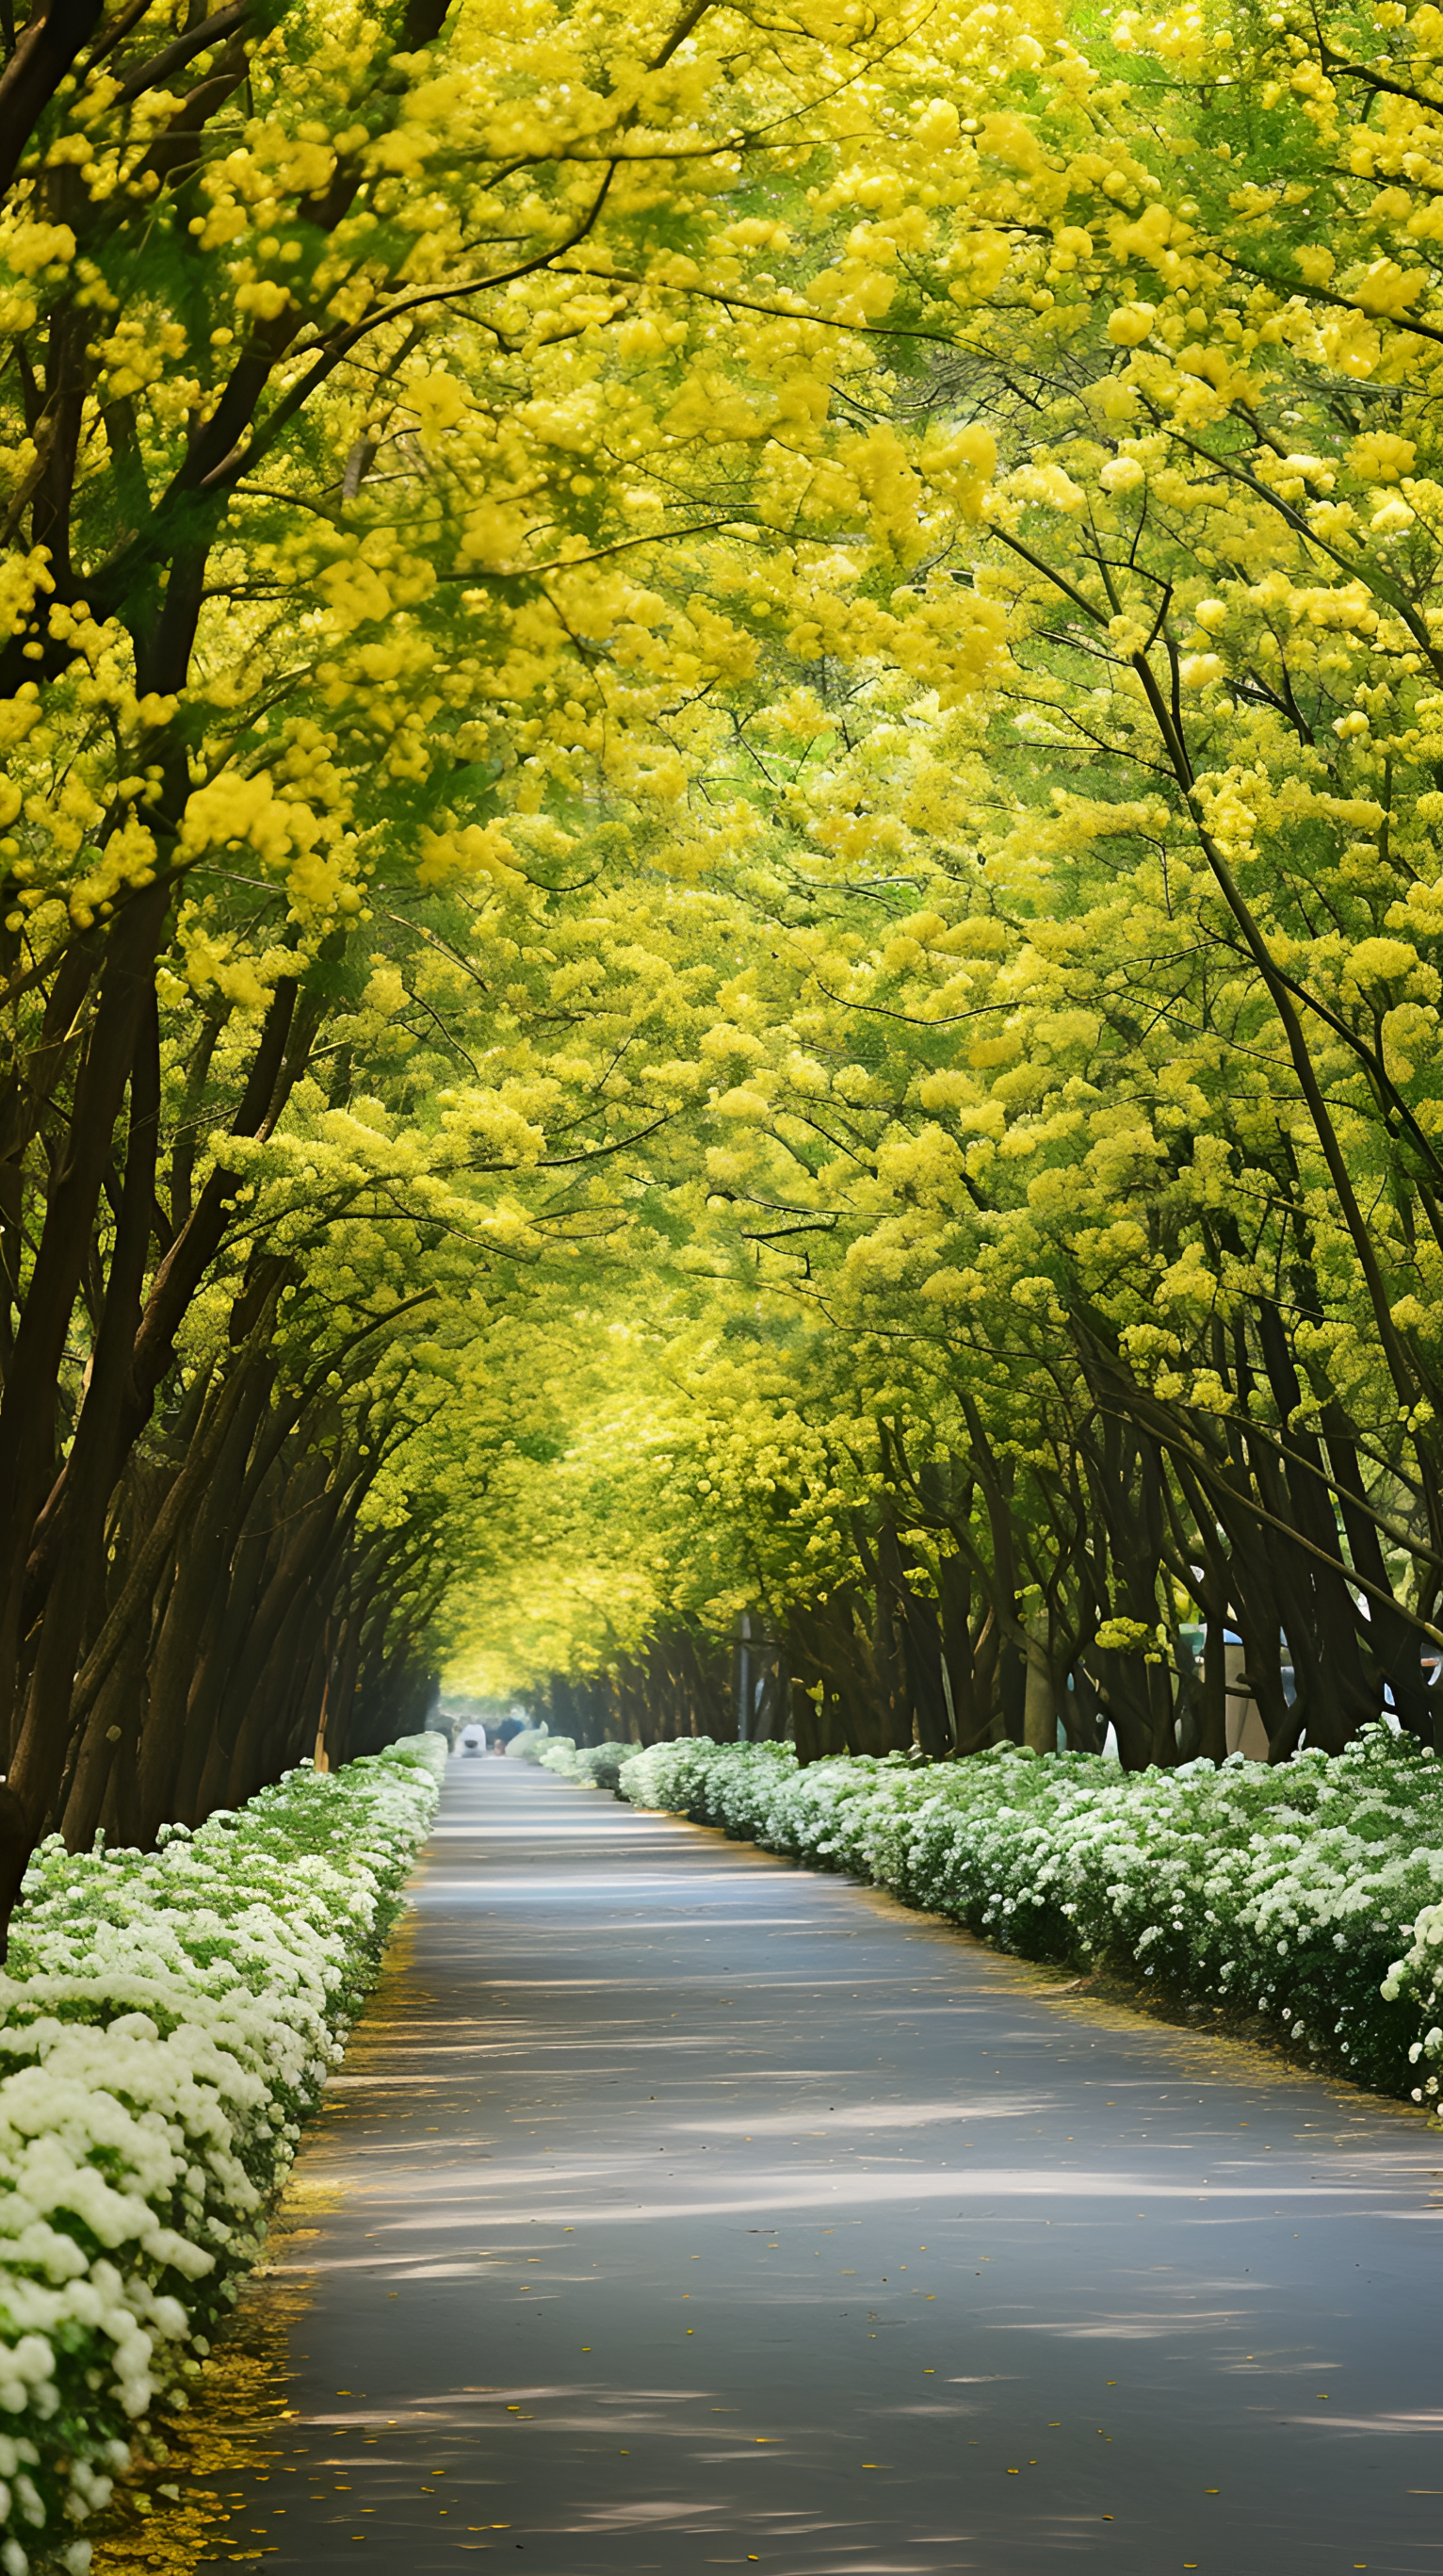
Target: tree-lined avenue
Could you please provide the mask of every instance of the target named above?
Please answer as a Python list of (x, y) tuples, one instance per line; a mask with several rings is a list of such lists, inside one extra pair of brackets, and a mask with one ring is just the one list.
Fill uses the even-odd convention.
[(1057, 2561), (1138, 2576), (1196, 2566), (1200, 2576), (1413, 2576), (1436, 2562), (1435, 2143), (1411, 2115), (1220, 2043), (1068, 1996), (942, 1924), (670, 1819), (646, 1816), (513, 1763), (454, 1761), (413, 1919), (297, 2171), (318, 2231), (292, 2255), (316, 2284), (293, 2341), (289, 2420), (266, 2480), (239, 2484), (206, 2570), (256, 2550), (295, 2570), (364, 2563), (433, 2576), (484, 2550), (557, 2576), (756, 2565), (779, 2576), (1031, 2575)]

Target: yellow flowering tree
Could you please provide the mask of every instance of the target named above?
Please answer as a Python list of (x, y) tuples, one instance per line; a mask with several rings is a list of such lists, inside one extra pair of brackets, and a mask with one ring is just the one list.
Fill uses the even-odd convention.
[[(878, 502), (882, 567), (915, 533), (896, 440), (827, 414), (856, 327), (888, 303), (870, 262), (831, 261), (832, 227), (811, 215), (802, 173), (855, 131), (854, 83), (875, 94), (902, 27), (847, 15), (787, 35), (717, 11), (561, 13), (498, 32), (488, 11), (419, 5), (378, 21), (342, 7), (38, 13), (4, 71), (0, 305), (11, 353), (5, 381), (3, 994), (12, 1035), (3, 1210), (7, 1364), (0, 1430), (7, 1509), (0, 1685), (9, 1736), (7, 1885), (62, 1793), (74, 1740), (73, 1649), (112, 1616), (121, 1490), (168, 1390), (189, 1422), (185, 1334), (228, 1282), (255, 1150), (306, 1126), (313, 1068), (325, 1061), (333, 1113), (369, 1084), (349, 1001), (387, 913), (405, 916), (410, 955), (366, 984), (373, 1011), (436, 1012), (427, 984), (451, 972), (491, 996), (491, 1041), (532, 1008), (536, 967), (552, 968), (554, 1020), (574, 1020), (600, 968), (510, 936), (510, 909), (537, 931), (598, 797), (624, 820), (669, 811), (695, 770), (710, 697), (749, 680), (772, 601), (747, 587), (766, 529), (785, 529), (785, 583), (802, 604), (822, 584), (828, 532)], [(534, 1125), (481, 1075), (466, 1110), (481, 1159), (531, 1158)], [(583, 1103), (564, 1072), (546, 1105), (602, 1125), (635, 1075), (612, 1066), (605, 1100)], [(671, 864), (694, 874), (725, 820), (702, 813)], [(939, 670), (987, 651), (987, 617), (975, 642), (927, 647)], [(463, 933), (419, 913), (450, 890), (467, 915)], [(261, 1302), (231, 1299), (236, 1348)], [(814, 312), (789, 280), (825, 270)]]
[[(240, 1483), (210, 1542), (275, 1629), (247, 1688), (148, 1730), (161, 1794), (204, 1800), (275, 1762), (261, 1699), (362, 1709), (434, 1627), (453, 1565), (486, 1567), (478, 1618), (511, 1586), (410, 1352), (437, 1320), (457, 1368), (538, 1297), (562, 1346), (575, 1282), (630, 1330), (681, 1296), (677, 1367), (698, 1371), (717, 1579), (689, 1557), (612, 1642), (575, 1630), (581, 1672), (755, 1614), (788, 1643), (799, 1725), (945, 1750), (1017, 1729), (1162, 1759), (1224, 1742), (1224, 1627), (1237, 1624), (1273, 1744), (1341, 1741), (1388, 1689), (1408, 1725), (1433, 1727), (1422, 1665), (1443, 1558), (1436, 1449), (1440, 728), (1436, 13), (1430, 9), (1074, 11), (542, 7), (521, 20), (418, 0), (382, 19), (313, 0), (287, 7), (44, 12), (19, 34), (0, 82), (5, 558), (3, 958), (9, 1061), (0, 1217), (7, 1867), (60, 1811), (78, 1832), (121, 1774), (101, 1687), (138, 1709), (180, 1560), (130, 1537), (232, 1435)], [(308, 1548), (262, 1578), (245, 1535), (290, 1474)], [(642, 1478), (612, 1526), (656, 1519)], [(202, 1650), (176, 1608), (173, 1668)]]
[[(930, 449), (968, 437), (982, 488), (936, 528), (929, 571), (889, 602), (889, 617), (932, 617), (939, 563), (965, 599), (1003, 610), (1004, 657), (951, 707), (879, 632), (867, 669), (846, 613), (792, 622), (793, 669), (744, 725), (786, 829), (759, 833), (738, 885), (757, 918), (757, 959), (704, 1048), (719, 1067), (705, 1167), (742, 1257), (840, 1337), (816, 1400), (873, 1421), (871, 1517), (901, 1512), (908, 1546), (941, 1551), (905, 1588), (945, 1593), (969, 1568), (973, 1645), (992, 1637), (991, 1721), (1092, 1742), (1109, 1714), (1128, 1759), (1224, 1748), (1227, 1626), (1235, 1621), (1272, 1747), (1339, 1743), (1389, 1695), (1404, 1723), (1431, 1737), (1438, 1586), (1438, 1018), (1439, 494), (1433, 375), (1442, 326), (1430, 181), (1440, 102), (1434, 13), (1381, 7), (1333, 19), (1197, 10), (1150, 22), (1019, 32), (1013, 62), (987, 71), (924, 178), (859, 161), (832, 185), (914, 235), (909, 279), (967, 313), (950, 359), (913, 349), (886, 407), (921, 484)], [(873, 1531), (850, 1560), (872, 1620), (889, 1582)], [(1208, 1624), (1205, 1668), (1192, 1669), (1189, 1619)], [(903, 1719), (926, 1742), (928, 1682)]]

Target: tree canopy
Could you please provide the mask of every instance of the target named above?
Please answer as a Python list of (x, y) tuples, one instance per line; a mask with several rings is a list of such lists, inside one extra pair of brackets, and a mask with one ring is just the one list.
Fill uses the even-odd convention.
[(2, 1900), (40, 1832), (136, 1834), (242, 1794), (307, 1748), (361, 1748), (411, 1721), (438, 1661), (593, 1727), (725, 1723), (724, 1638), (757, 1637), (750, 1715), (800, 1743), (963, 1751), (1008, 1733), (1155, 1762), (1224, 1751), (1231, 1634), (1274, 1751), (1340, 1746), (1385, 1704), (1431, 1741), (1443, 1624), (1442, 491), (1443, 15), (1423, 7), (927, 8), (410, 1), (372, 16), (333, 0), (56, 0), (6, 36), (0, 120), (4, 1100), (0, 1161)]

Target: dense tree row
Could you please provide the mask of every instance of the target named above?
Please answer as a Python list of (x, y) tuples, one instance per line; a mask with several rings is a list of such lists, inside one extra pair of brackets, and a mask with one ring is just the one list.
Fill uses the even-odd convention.
[(502, 1686), (590, 1694), (577, 1726), (697, 1726), (723, 1695), (747, 1719), (823, 1743), (1117, 1742), (1129, 1762), (1222, 1750), (1231, 1627), (1274, 1749), (1341, 1742), (1384, 1703), (1431, 1735), (1442, 1544), (1443, 1094), (1435, 952), (1443, 922), (1443, 501), (1436, 466), (1443, 26), (1431, 6), (1081, 14), (588, 5), (499, 23), (482, 0), (157, 6), (37, 13), (0, 72), (0, 465), (6, 487), (0, 1203), (1, 1908), (42, 1830), (136, 1832), (235, 1796), (317, 1740), (334, 1755), (404, 1723), (443, 1655)]
[[(1126, 1762), (1221, 1754), (1250, 1695), (1275, 1757), (1306, 1740), (1334, 1750), (1385, 1708), (1427, 1741), (1438, 1734), (1440, 1289), (1439, 840), (1443, 739), (1433, 180), (1440, 127), (1434, 19), (1377, 12), (1324, 36), (1300, 18), (1115, 22), (1112, 44), (1147, 50), (1149, 118), (1164, 80), (1176, 122), (1144, 144), (1121, 88), (1090, 89), (1078, 63), (1013, 90), (1027, 117), (980, 121), (1001, 170), (969, 197), (1010, 239), (1011, 329), (896, 385), (890, 418), (988, 441), (988, 493), (932, 556), (1006, 618), (990, 682), (957, 704), (829, 650), (825, 623), (789, 639), (824, 648), (744, 731), (772, 798), (733, 876), (754, 943), (715, 1032), (706, 1263), (732, 1286), (730, 1314), (691, 1301), (662, 1374), (692, 1365), (681, 1443), (716, 1547), (698, 1582), (690, 1530), (655, 1616), (683, 1606), (715, 1633), (748, 1603), (781, 1642), (799, 1744), (966, 1750), (1003, 1735), (1096, 1748), (1110, 1725)], [(1081, 192), (1067, 122), (1085, 93), (1091, 142), (1129, 130), (1145, 166), (1137, 196), (1097, 233), (1059, 219)], [(1017, 267), (1026, 234), (1045, 267), (1024, 295)]]
[[(682, 55), (695, 20), (542, 12), (529, 31), (497, 31), (485, 10), (413, 4), (371, 21), (347, 6), (50, 8), (40, 5), (0, 75), (5, 536), (3, 1004), (10, 1049), (0, 1153), (0, 1481), (6, 1512), (0, 1613), (0, 1913), (44, 1828), (140, 1830), (234, 1794), (323, 1734), (335, 1750), (405, 1723), (508, 1405), (466, 1405), (501, 1315), (534, 1292), (536, 1271), (615, 1233), (617, 1159), (668, 1124), (703, 1000), (693, 946), (668, 966), (665, 885), (638, 895), (631, 847), (595, 853), (575, 827), (670, 810), (687, 777), (686, 709), (747, 662), (749, 636), (700, 599), (694, 543), (755, 497), (750, 431), (717, 443), (710, 411), (679, 436), (670, 421), (703, 399), (717, 326), (604, 276), (673, 267), (684, 291), (742, 120), (793, 128), (759, 153), (762, 184), (835, 127), (825, 39), (727, 41), (725, 145), (716, 167), (696, 122), (716, 65)], [(782, 385), (806, 334), (783, 317), (730, 321), (728, 343)], [(604, 424), (628, 470), (585, 472)], [(760, 262), (743, 223), (731, 270)], [(676, 181), (701, 150), (695, 202)]]

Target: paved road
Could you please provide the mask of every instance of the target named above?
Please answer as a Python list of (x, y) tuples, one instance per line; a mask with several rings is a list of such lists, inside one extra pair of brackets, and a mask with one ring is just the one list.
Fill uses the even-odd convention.
[(884, 1900), (525, 1768), (457, 1761), (416, 1891), (417, 1921), (301, 2162), (306, 2188), (336, 2201), (304, 2255), (317, 2287), (293, 2340), (293, 2423), (267, 2481), (245, 2481), (209, 2569), (257, 2551), (296, 2571), (349, 2566), (439, 2576), (473, 2554), (541, 2576), (674, 2576), (753, 2564), (767, 2576), (1027, 2576), (1075, 2566), (1118, 2576), (1414, 2576), (1443, 2567), (1443, 2326), (1435, 2205), (1441, 2142), (1406, 2115), (1181, 2032), (1039, 1993), (1036, 1975)]

